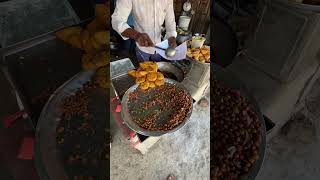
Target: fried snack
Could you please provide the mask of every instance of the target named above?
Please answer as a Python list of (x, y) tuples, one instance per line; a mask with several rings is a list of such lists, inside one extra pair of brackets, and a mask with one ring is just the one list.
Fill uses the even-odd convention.
[(155, 88), (156, 86), (154, 82), (149, 82), (149, 88)]
[(107, 45), (107, 42), (109, 42), (109, 38), (110, 36), (109, 31), (99, 31), (101, 32), (96, 32), (93, 37), (93, 39), (97, 44), (98, 46), (103, 45)]
[(93, 38), (89, 38), (87, 42), (84, 46), (84, 50), (88, 53), (92, 53), (93, 54), (99, 51), (94, 47), (94, 43), (92, 39)]
[(93, 69), (95, 68), (95, 64), (92, 62), (92, 58), (94, 58), (90, 55), (92, 54), (84, 54), (82, 58), (82, 67), (84, 70), (88, 70)]
[(146, 76), (144, 75), (142, 74), (144, 73), (139, 73), (143, 71), (144, 70), (137, 70), (136, 73), (136, 77), (138, 78)]
[(146, 62), (142, 63), (139, 63), (139, 65), (142, 70), (146, 70), (149, 66), (150, 65), (146, 64)]
[(210, 53), (208, 50), (209, 49), (203, 49), (205, 48), (201, 49), (200, 50), (201, 54), (206, 55)]
[(144, 83), (146, 80), (145, 76), (141, 77), (140, 77), (136, 79), (136, 83), (139, 84)]
[(102, 52), (100, 53), (95, 56), (94, 57), (92, 61), (94, 62), (94, 65), (95, 63), (97, 67), (100, 67), (108, 65), (109, 63), (107, 55), (109, 53), (105, 52)]
[(149, 73), (146, 71), (139, 71), (138, 70), (139, 76), (145, 76)]
[(147, 74), (147, 77), (148, 81), (149, 81), (153, 82), (157, 80), (157, 73), (155, 72), (151, 72)]
[(82, 30), (82, 28), (80, 27), (68, 27), (70, 28), (66, 28), (55, 33), (56, 37), (61, 40), (67, 42), (68, 42), (68, 39), (72, 36), (79, 36), (81, 34)]
[(130, 76), (136, 78), (137, 77), (136, 73), (138, 72), (135, 70), (129, 70), (128, 73)]
[(147, 90), (149, 87), (149, 82), (144, 82), (142, 83), (141, 83), (139, 87), (144, 90)]
[(157, 80), (163, 80), (164, 79), (164, 75), (162, 73), (158, 72), (157, 75)]
[(81, 37), (78, 35), (74, 35), (70, 37), (67, 41), (69, 43), (74, 47), (79, 49), (83, 49)]
[(163, 80), (156, 80), (155, 83), (156, 86), (160, 86), (164, 85), (165, 81)]
[(102, 52), (94, 56), (91, 54), (84, 54), (82, 58), (82, 68), (85, 70), (89, 70), (99, 68), (108, 65), (109, 63), (107, 56), (107, 52)]
[(151, 64), (149, 67), (152, 69), (148, 71), (152, 72), (157, 72), (158, 70), (158, 65), (155, 63)]
[(88, 30), (84, 30), (82, 31), (80, 36), (81, 36), (82, 47), (85, 49), (85, 46), (88, 42), (90, 38), (90, 34)]
[(210, 54), (208, 55), (209, 54), (205, 55), (205, 60), (206, 62), (210, 62)]
[(210, 61), (210, 49), (206, 46), (201, 47), (203, 48), (198, 49), (192, 48), (188, 48), (187, 51), (187, 56), (203, 63), (209, 63)]
[[(162, 73), (158, 72), (158, 67), (157, 63), (156, 63), (148, 61), (146, 62), (140, 63), (138, 68), (137, 71), (133, 70), (128, 71), (128, 74), (133, 77), (136, 78), (136, 83), (139, 84), (139, 87), (144, 90), (146, 90), (150, 88), (155, 88), (156, 86), (160, 86), (164, 84), (164, 77)], [(155, 82), (158, 81), (157, 83)]]

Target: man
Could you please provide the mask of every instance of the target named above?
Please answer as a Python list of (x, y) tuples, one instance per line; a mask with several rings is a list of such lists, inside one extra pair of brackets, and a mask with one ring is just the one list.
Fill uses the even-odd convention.
[[(117, 38), (118, 42), (120, 42), (121, 46), (120, 45), (121, 50), (122, 50), (130, 54), (134, 54), (135, 52), (135, 46), (136, 48), (135, 41), (133, 39), (123, 40), (123, 39), (116, 31), (112, 30), (111, 32), (113, 36)], [(134, 27), (132, 14), (130, 12), (129, 18), (128, 16), (127, 24), (132, 28)], [(114, 11), (111, 12), (114, 12), (117, 0), (113, 0), (112, 7), (110, 8)]]
[[(136, 52), (137, 57), (138, 61), (161, 61), (161, 57), (158, 53), (157, 55), (154, 47), (157, 43), (161, 42), (161, 28), (163, 23), (165, 22), (166, 34), (170, 47), (176, 47), (176, 35), (177, 37), (175, 17), (173, 6), (173, 0), (117, 0), (115, 10), (112, 16), (112, 25), (113, 29), (119, 33), (124, 40), (131, 39), (135, 40), (137, 45)], [(134, 30), (127, 24), (127, 19), (131, 12), (134, 22)]]

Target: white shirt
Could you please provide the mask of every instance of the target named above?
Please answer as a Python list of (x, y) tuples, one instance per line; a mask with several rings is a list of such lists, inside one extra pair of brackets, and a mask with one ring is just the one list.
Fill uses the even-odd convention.
[[(131, 12), (134, 20), (134, 29), (141, 33), (147, 33), (155, 45), (161, 41), (161, 27), (165, 21), (166, 37), (177, 37), (175, 17), (173, 6), (173, 0), (117, 0), (115, 10), (112, 16), (112, 28), (120, 34), (124, 40), (127, 40), (128, 38), (122, 36), (123, 31), (131, 27), (127, 23), (128, 16), (129, 16)], [(155, 54), (155, 48), (151, 47), (142, 47), (137, 44), (138, 48), (144, 52), (151, 54)]]

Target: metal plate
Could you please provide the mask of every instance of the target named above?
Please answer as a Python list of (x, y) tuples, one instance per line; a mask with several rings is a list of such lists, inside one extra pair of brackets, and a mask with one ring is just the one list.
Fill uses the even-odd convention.
[[(152, 131), (142, 128), (133, 121), (129, 113), (129, 105), (128, 107), (129, 101), (129, 94), (135, 91), (138, 87), (137, 83), (136, 85), (135, 85), (128, 89), (122, 99), (121, 104), (121, 114), (125, 123), (127, 124), (129, 128), (140, 134), (147, 136), (162, 136), (160, 135), (171, 133), (176, 131), (184, 126), (188, 121), (192, 113), (192, 107), (190, 111), (187, 115), (183, 122), (173, 129), (172, 129), (168, 131)], [(188, 92), (183, 86), (177, 82), (173, 80), (169, 79), (165, 79), (166, 84), (167, 83), (176, 85), (179, 89), (184, 90)], [(190, 94), (188, 93), (188, 94), (190, 97), (190, 104), (193, 104), (192, 99)], [(165, 121), (165, 118), (161, 120), (162, 122)]]
[(261, 135), (262, 139), (259, 151), (259, 159), (252, 168), (248, 175), (241, 178), (241, 179), (246, 180), (254, 180), (259, 172), (264, 160), (266, 148), (266, 128), (264, 119), (257, 102), (256, 101), (252, 95), (241, 81), (237, 79), (235, 75), (234, 75), (230, 72), (216, 65), (211, 64), (211, 73), (212, 71), (214, 77), (219, 81), (220, 81), (230, 88), (235, 89), (240, 91), (241, 96), (245, 97), (250, 104), (252, 105), (253, 109), (258, 116), (261, 126)]
[[(72, 78), (61, 86), (55, 92), (51, 97), (43, 109), (38, 122), (36, 132), (35, 160), (38, 173), (41, 179), (46, 180), (68, 180), (67, 173), (63, 162), (62, 161), (61, 153), (57, 147), (56, 142), (56, 129), (61, 119), (62, 112), (59, 110), (63, 102), (64, 98), (74, 94), (86, 83), (90, 81), (95, 71), (87, 71), (79, 73)], [(104, 125), (108, 127), (109, 124), (108, 121), (109, 108), (107, 107), (108, 97), (109, 92), (101, 89), (97, 89), (90, 95), (91, 103), (89, 103), (89, 109), (92, 109), (93, 121), (95, 121), (97, 126), (102, 126)], [(101, 137), (99, 136), (92, 140), (92, 142), (97, 141), (96, 139)], [(107, 172), (103, 171), (102, 172), (107, 175)], [(108, 166), (109, 162), (105, 164)], [(108, 167), (102, 167), (107, 169)]]

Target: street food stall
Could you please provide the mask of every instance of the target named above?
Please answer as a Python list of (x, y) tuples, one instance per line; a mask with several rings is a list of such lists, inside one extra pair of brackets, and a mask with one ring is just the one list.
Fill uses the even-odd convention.
[(90, 18), (82, 17), (80, 22), (74, 22), (60, 27), (32, 38), (13, 44), (1, 49), (2, 69), (13, 88), (19, 104), (20, 111), (8, 119), (11, 123), (23, 116), (34, 130), (35, 136), (35, 144), (31, 143), (28, 151), (35, 160), (35, 165), (40, 179), (108, 179), (109, 175), (106, 171), (109, 167), (109, 157), (110, 141), (108, 116), (109, 118), (109, 107), (108, 103), (109, 95), (109, 46), (109, 22), (108, 3), (90, 4), (85, 8), (93, 10)]

